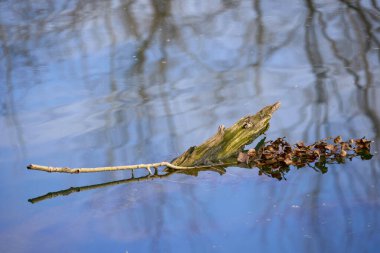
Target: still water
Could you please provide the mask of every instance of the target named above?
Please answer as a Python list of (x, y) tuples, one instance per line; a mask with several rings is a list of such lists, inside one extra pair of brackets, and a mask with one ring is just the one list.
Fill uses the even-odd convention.
[[(357, 1), (259, 1), (233, 0), (211, 1), (106, 1), (69, 0), (21, 1), (2, 0), (0, 7), (0, 252), (330, 252), (377, 252), (380, 245), (380, 157), (376, 154), (380, 146), (380, 5), (377, 0)], [(130, 178), (130, 172), (66, 175), (26, 170), (26, 164), (33, 163), (55, 166), (88, 167), (170, 161), (191, 146), (199, 144), (216, 132), (219, 124), (230, 125), (246, 114), (251, 114), (274, 101), (281, 101), (282, 107), (274, 115), (267, 135), (269, 139), (285, 136), (290, 143), (303, 140), (307, 143), (332, 135), (342, 135), (343, 139), (367, 137), (373, 140), (373, 159), (369, 161), (354, 160), (343, 165), (331, 165), (327, 174), (321, 174), (309, 168), (291, 170), (282, 181), (259, 175), (257, 169), (229, 168), (223, 177), (214, 172), (201, 172), (197, 177), (177, 174), (167, 178), (122, 184), (60, 196), (31, 204), (28, 199), (68, 188), (102, 183)], [(135, 171), (140, 176), (146, 175), (146, 171)]]

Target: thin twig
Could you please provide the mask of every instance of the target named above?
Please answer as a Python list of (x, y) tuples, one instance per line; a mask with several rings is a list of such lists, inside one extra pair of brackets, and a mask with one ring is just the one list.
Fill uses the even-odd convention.
[[(155, 173), (154, 175), (147, 175), (137, 178), (134, 177), (133, 172), (134, 171), (132, 168), (132, 173), (130, 178), (126, 179), (97, 184), (89, 185), (78, 187), (71, 187), (67, 189), (54, 192), (50, 192), (44, 195), (29, 199), (28, 201), (34, 204), (41, 201), (54, 198), (60, 196), (67, 196), (73, 193), (81, 192), (110, 186), (115, 185), (144, 181), (157, 179), (161, 179), (166, 178), (174, 174), (182, 172), (179, 170), (175, 170), (168, 172), (165, 174), (159, 174)], [(211, 171), (215, 171), (221, 175), (226, 172), (214, 165), (215, 166), (206, 168)], [(235, 165), (231, 163), (230, 165)], [(157, 168), (154, 169), (157, 170)]]
[(69, 174), (87, 173), (122, 170), (130, 170), (142, 168), (146, 168), (152, 174), (150, 167), (158, 167), (165, 166), (172, 169), (178, 170), (182, 170), (199, 169), (208, 168), (216, 166), (227, 166), (231, 164), (223, 163), (210, 165), (196, 166), (177, 166), (172, 164), (168, 162), (159, 162), (161, 163), (141, 164), (134, 165), (116, 166), (103, 167), (87, 168), (79, 168), (59, 167), (55, 167), (32, 164), (27, 166), (28, 169), (48, 172), (71, 173)]

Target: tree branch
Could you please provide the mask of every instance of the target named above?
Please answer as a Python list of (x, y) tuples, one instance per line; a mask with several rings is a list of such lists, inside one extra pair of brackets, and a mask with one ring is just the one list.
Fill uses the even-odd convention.
[(152, 176), (151, 167), (156, 168), (164, 166), (170, 169), (177, 170), (182, 170), (203, 169), (218, 166), (230, 166), (236, 163), (239, 152), (243, 150), (244, 146), (249, 144), (259, 136), (263, 134), (269, 127), (269, 122), (272, 116), (272, 113), (280, 107), (280, 103), (278, 102), (272, 105), (266, 106), (254, 115), (247, 116), (242, 118), (229, 128), (225, 129), (223, 125), (218, 128), (218, 132), (212, 137), (199, 146), (192, 147), (170, 163), (164, 162), (145, 164), (100, 167), (90, 168), (81, 168), (55, 167), (31, 164), (26, 167), (31, 170), (36, 170), (48, 172), (54, 172), (75, 174), (82, 173), (87, 173), (122, 170), (132, 170), (142, 168), (147, 169)]
[(150, 174), (154, 175), (149, 168), (156, 168), (164, 166), (171, 169), (177, 170), (181, 170), (202, 169), (209, 168), (217, 166), (230, 166), (232, 163), (222, 163), (209, 165), (195, 166), (180, 166), (174, 165), (168, 162), (158, 162), (160, 163), (143, 164), (120, 166), (94, 167), (96, 168), (79, 168), (59, 167), (55, 167), (31, 164), (26, 167), (31, 170), (36, 170), (48, 172), (68, 173), (72, 174), (85, 173), (102, 172), (109, 171), (128, 170), (132, 170), (142, 168), (144, 168), (148, 170)]

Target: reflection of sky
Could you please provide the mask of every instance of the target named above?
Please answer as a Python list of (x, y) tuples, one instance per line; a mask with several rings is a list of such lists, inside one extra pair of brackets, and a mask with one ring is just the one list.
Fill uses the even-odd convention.
[(89, 166), (128, 164), (169, 160), (193, 145), (200, 143), (215, 132), (219, 124), (229, 125), (244, 115), (253, 113), (263, 106), (280, 100), (283, 108), (275, 114), (268, 135), (270, 139), (286, 135), (291, 143), (303, 139), (308, 143), (327, 136), (340, 134), (345, 138), (366, 136), (378, 141), (379, 125), (379, 51), (378, 24), (373, 20), (378, 14), (375, 7), (351, 8), (344, 3), (315, 3), (316, 10), (313, 14), (307, 4), (299, 0), (287, 4), (269, 1), (232, 1), (192, 3), (180, 1), (154, 7), (150, 2), (139, 1), (139, 3), (69, 1), (52, 1), (52, 5), (23, 1), (0, 2), (0, 120), (0, 196), (3, 200), (0, 210), (0, 252), (52, 251), (73, 252), (113, 250), (135, 252), (198, 252), (211, 251), (222, 252), (254, 250), (268, 252), (286, 251), (345, 252), (374, 251), (379, 235), (378, 158), (365, 162), (355, 161), (344, 166), (332, 166), (326, 175), (320, 175), (309, 169), (290, 172), (285, 183), (257, 176), (257, 172), (231, 168), (225, 176), (204, 172), (198, 177), (176, 175), (163, 180), (122, 185), (60, 197), (33, 205), (26, 202), (28, 198), (65, 188), (120, 179), (129, 176), (129, 172), (121, 172), (87, 175), (57, 175), (26, 171), (24, 166), (30, 162), (50, 165)]

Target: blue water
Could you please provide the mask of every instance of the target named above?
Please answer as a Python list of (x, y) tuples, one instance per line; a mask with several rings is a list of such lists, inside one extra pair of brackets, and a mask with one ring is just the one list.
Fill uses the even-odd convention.
[[(313, 1), (88, 1), (81, 0), (18, 1), (0, 1), (0, 252), (308, 252), (378, 252), (380, 237), (380, 159), (378, 154), (380, 134), (380, 3), (376, 1), (349, 2)], [(60, 196), (31, 204), (28, 200), (54, 191), (130, 178), (131, 172), (117, 172), (71, 175), (48, 173), (27, 170), (25, 166), (31, 163), (55, 166), (88, 167), (170, 161), (191, 146), (199, 144), (216, 132), (219, 125), (230, 125), (240, 118), (276, 101), (282, 101), (281, 109), (274, 114), (267, 139), (285, 136), (291, 144), (303, 139), (307, 144), (328, 136), (340, 135), (345, 139), (366, 137), (375, 141), (372, 145), (373, 158), (367, 162), (357, 159), (342, 165), (331, 165), (327, 174), (320, 174), (310, 168), (292, 169), (283, 181), (259, 175), (257, 169), (229, 168), (223, 177), (214, 172), (200, 172), (197, 177), (177, 173), (167, 178), (122, 184)], [(136, 176), (145, 176), (147, 171), (135, 171)]]

